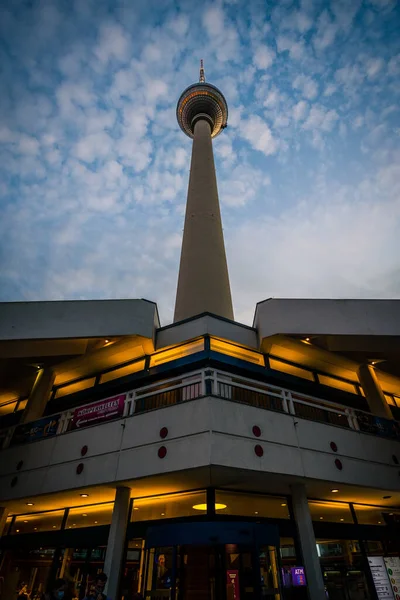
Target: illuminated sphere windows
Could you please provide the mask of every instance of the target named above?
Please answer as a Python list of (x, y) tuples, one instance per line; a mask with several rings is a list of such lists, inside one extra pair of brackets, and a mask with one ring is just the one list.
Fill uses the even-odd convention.
[(178, 122), (183, 132), (191, 138), (194, 136), (194, 126), (198, 119), (206, 119), (210, 124), (212, 137), (216, 137), (227, 125), (228, 109), (226, 101), (222, 93), (214, 86), (204, 82), (191, 85), (183, 92), (178, 101), (176, 113)]

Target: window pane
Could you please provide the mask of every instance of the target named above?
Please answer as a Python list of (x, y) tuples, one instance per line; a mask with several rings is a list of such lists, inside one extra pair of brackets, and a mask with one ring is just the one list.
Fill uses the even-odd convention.
[(210, 349), (217, 352), (260, 365), (265, 367), (264, 357), (262, 354), (237, 345), (226, 342), (215, 338), (210, 338)]
[(126, 376), (144, 369), (145, 361), (141, 360), (134, 363), (111, 371), (103, 374), (100, 381), (102, 383)]
[(192, 342), (174, 347), (167, 350), (156, 353), (150, 357), (150, 367), (153, 367), (163, 363), (169, 362), (204, 350), (204, 338)]
[(56, 510), (58, 511), (53, 511), (38, 513), (33, 513), (25, 515), (21, 515), (16, 517), (11, 533), (14, 534), (33, 533), (37, 531), (41, 531), (60, 530), (62, 521), (64, 514), (64, 510)]
[(337, 379), (336, 378), (318, 374), (318, 378), (320, 383), (324, 385), (332, 387), (354, 394), (358, 393), (357, 392), (355, 385), (351, 383)]
[(67, 395), (75, 393), (94, 386), (95, 382), (95, 377), (87, 379), (78, 382), (67, 385), (57, 389), (55, 396), (57, 398)]
[(2, 416), (10, 413), (14, 411), (17, 405), (17, 402), (13, 402), (1, 405), (0, 406), (0, 416)]
[(271, 369), (277, 370), (297, 377), (307, 379), (311, 381), (314, 381), (313, 373), (309, 371), (282, 361), (271, 358), (269, 358), (269, 364)]
[(311, 515), (313, 521), (323, 521), (341, 523), (339, 522), (349, 523), (353, 523), (353, 521), (349, 505), (345, 503), (335, 502), (326, 502), (310, 501), (308, 502)]
[(386, 507), (381, 507), (362, 505), (354, 505), (355, 510), (358, 522), (361, 524), (384, 526), (400, 522), (400, 511), (391, 509)]
[(85, 506), (70, 509), (67, 522), (67, 528), (74, 528), (91, 527), (99, 525), (109, 525), (111, 521), (114, 503), (112, 502), (102, 504)]
[(166, 519), (190, 516), (199, 516), (206, 513), (207, 509), (206, 498), (206, 491), (196, 492), (181, 494), (174, 494), (154, 497), (135, 499), (132, 514), (132, 521), (141, 521), (161, 519)]
[(291, 518), (288, 511), (287, 500), (285, 497), (276, 497), (232, 492), (216, 490), (216, 502), (217, 514), (235, 515), (242, 516), (262, 517), (286, 519)]

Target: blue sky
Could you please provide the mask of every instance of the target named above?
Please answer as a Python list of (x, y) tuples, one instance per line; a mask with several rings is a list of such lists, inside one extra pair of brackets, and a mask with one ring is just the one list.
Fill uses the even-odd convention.
[(183, 88), (197, 80), (199, 59), (204, 58), (207, 80), (221, 88), (229, 105), (228, 127), (214, 142), (221, 205), (236, 319), (251, 324), (256, 302), (271, 297), (400, 297), (400, 6), (396, 0), (304, 0), (207, 2), (152, 0), (3, 0), (0, 9), (0, 301), (143, 297), (157, 302), (163, 324), (172, 321), (192, 142), (179, 130), (175, 117), (175, 104)]

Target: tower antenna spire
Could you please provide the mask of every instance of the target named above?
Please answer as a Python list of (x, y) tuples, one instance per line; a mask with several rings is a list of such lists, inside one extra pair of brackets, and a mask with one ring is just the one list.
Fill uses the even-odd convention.
[(203, 63), (203, 59), (201, 59), (200, 62), (200, 72), (199, 83), (205, 83), (205, 75)]

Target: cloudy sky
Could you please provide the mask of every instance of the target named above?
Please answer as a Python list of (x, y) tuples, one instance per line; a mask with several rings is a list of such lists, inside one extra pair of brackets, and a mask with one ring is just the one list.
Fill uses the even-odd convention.
[(148, 0), (2, 0), (0, 12), (0, 301), (108, 298), (146, 298), (157, 302), (163, 325), (172, 320), (192, 142), (180, 132), (175, 119), (175, 105), (181, 91), (198, 78), (198, 59), (204, 58), (207, 80), (221, 88), (229, 105), (228, 127), (214, 142), (227, 251), (236, 319), (251, 324), (256, 302), (269, 297), (400, 297), (400, 4), (395, 0), (282, 0), (211, 2)]

